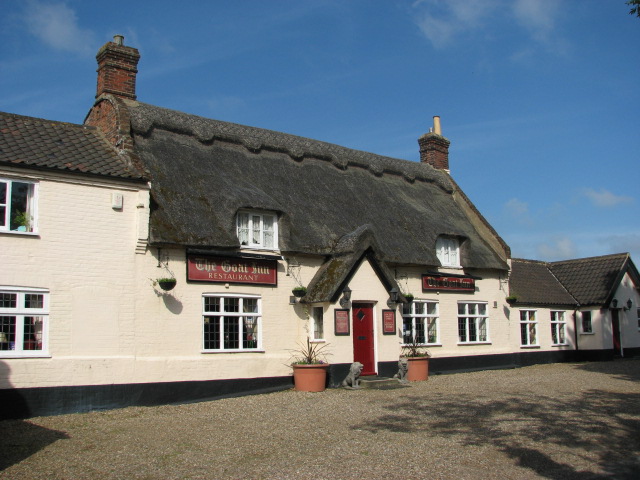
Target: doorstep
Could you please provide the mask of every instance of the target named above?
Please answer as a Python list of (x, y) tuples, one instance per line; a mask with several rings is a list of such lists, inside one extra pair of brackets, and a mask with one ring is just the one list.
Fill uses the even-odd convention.
[(379, 390), (402, 388), (407, 388), (411, 385), (400, 383), (398, 379), (386, 377), (374, 376), (359, 377), (360, 383), (360, 387), (367, 389), (381, 389)]

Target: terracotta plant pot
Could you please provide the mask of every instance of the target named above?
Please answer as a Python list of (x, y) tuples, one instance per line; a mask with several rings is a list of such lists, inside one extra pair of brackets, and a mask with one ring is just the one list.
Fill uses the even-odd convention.
[(424, 381), (428, 380), (429, 370), (429, 357), (408, 357), (408, 365), (407, 380), (411, 382), (420, 381)]
[(326, 387), (327, 370), (328, 366), (327, 364), (321, 364), (307, 365), (303, 364), (301, 365), (293, 365), (293, 370), (295, 389), (296, 391), (317, 392), (324, 391)]

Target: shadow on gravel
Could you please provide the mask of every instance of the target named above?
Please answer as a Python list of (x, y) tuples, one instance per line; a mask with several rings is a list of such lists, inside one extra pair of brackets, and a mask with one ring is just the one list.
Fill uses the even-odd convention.
[[(538, 395), (528, 394), (495, 400), (491, 397), (468, 394), (453, 396), (435, 393), (427, 397), (407, 395), (385, 407), (390, 413), (352, 427), (374, 433), (384, 430), (401, 433), (423, 433), (427, 435), (453, 436), (462, 445), (493, 446), (515, 460), (516, 464), (548, 479), (585, 479), (606, 478), (626, 480), (637, 479), (640, 463), (637, 453), (640, 449), (640, 396), (636, 394), (594, 390), (568, 395)], [(605, 474), (596, 475), (586, 471), (581, 471), (564, 461), (570, 455), (578, 463), (597, 463)], [(638, 380), (638, 372), (631, 371), (628, 366), (617, 368), (604, 365), (608, 373), (630, 380)], [(594, 364), (575, 367), (591, 370), (599, 367)]]
[(606, 362), (588, 362), (576, 365), (576, 368), (586, 371), (596, 373), (601, 373), (614, 376), (617, 379), (636, 382), (640, 382), (640, 358), (632, 358), (618, 359)]
[(25, 420), (6, 420), (0, 422), (0, 471), (20, 462), (60, 439), (64, 439), (69, 438), (66, 433), (41, 427), (33, 424)]

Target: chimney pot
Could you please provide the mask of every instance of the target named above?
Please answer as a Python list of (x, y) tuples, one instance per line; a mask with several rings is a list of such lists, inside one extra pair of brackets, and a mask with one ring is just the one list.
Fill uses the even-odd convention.
[(114, 38), (114, 43), (119, 46), (123, 46), (124, 44), (124, 36), (122, 35), (114, 35), (113, 40)]
[(440, 120), (440, 117), (438, 116), (434, 116), (433, 119), (434, 124), (433, 131), (438, 135), (442, 135)]

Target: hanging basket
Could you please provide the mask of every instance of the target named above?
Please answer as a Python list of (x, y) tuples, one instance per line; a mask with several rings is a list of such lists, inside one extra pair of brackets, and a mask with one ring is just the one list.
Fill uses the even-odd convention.
[(170, 291), (171, 290), (175, 287), (177, 282), (175, 278), (167, 278), (163, 279), (159, 279), (157, 282), (161, 289), (166, 291)]

